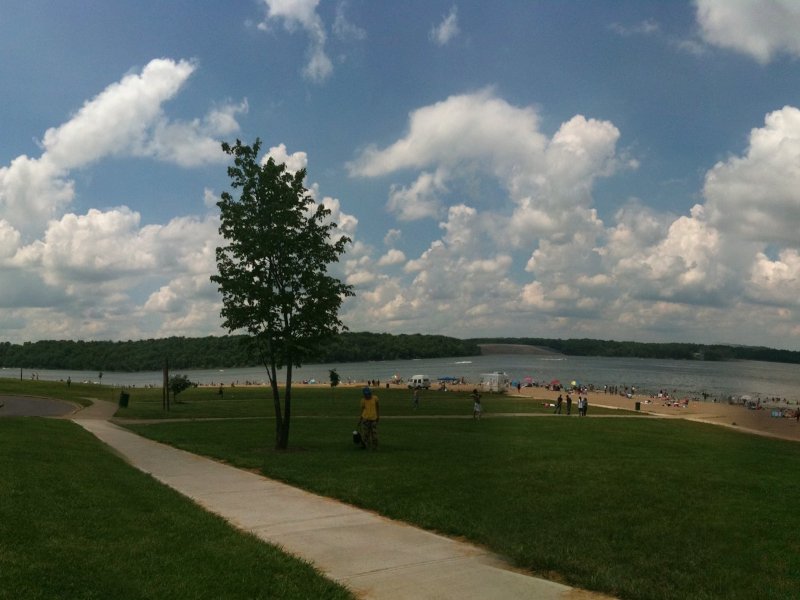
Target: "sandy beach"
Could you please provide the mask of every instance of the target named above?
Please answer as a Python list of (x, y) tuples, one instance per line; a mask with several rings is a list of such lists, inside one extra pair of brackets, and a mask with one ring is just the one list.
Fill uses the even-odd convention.
[[(630, 410), (635, 410), (635, 403), (639, 401), (642, 412), (666, 418), (680, 418), (729, 427), (740, 431), (795, 441), (800, 441), (800, 424), (793, 418), (773, 418), (769, 409), (751, 410), (739, 405), (698, 401), (690, 401), (686, 407), (667, 406), (661, 399), (637, 395), (632, 398), (600, 392), (588, 392), (590, 416), (592, 406), (599, 406)], [(559, 393), (539, 387), (522, 387), (518, 395), (516, 388), (509, 390), (508, 395), (513, 396), (517, 395), (553, 402)], [(576, 402), (576, 394), (572, 394), (573, 400), (573, 413), (577, 413)]]

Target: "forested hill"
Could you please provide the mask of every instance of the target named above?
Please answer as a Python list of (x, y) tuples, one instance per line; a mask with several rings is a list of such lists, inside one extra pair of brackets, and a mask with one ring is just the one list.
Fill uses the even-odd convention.
[[(477, 338), (465, 340), (436, 335), (400, 335), (346, 332), (338, 336), (314, 358), (313, 363), (338, 363), (423, 358), (474, 356), (481, 354), (480, 344), (502, 345), (531, 346), (568, 355), (706, 360), (728, 360), (743, 359), (800, 364), (800, 352), (759, 347), (670, 343), (646, 343), (609, 341), (586, 339), (514, 338)], [(211, 336), (200, 338), (173, 337), (169, 338), (121, 342), (101, 341), (40, 341), (21, 344), (0, 343), (0, 366), (9, 368), (126, 371), (160, 370), (167, 358), (172, 369), (207, 369), (257, 366), (261, 364), (246, 336)], [(503, 351), (495, 345), (493, 352)]]
[[(172, 369), (197, 369), (230, 368), (257, 366), (261, 363), (247, 336), (210, 336), (201, 338), (173, 337), (169, 338), (119, 342), (103, 341), (49, 341), (27, 342), (21, 345), (0, 342), (0, 366), (12, 368), (114, 371), (126, 372), (160, 370), (167, 359)], [(465, 356), (480, 355), (480, 348), (473, 342), (437, 335), (399, 335), (346, 332), (336, 337), (332, 342), (322, 349), (312, 362), (321, 363)]]
[(762, 347), (723, 345), (708, 345), (684, 343), (654, 343), (624, 342), (589, 339), (511, 338), (476, 338), (469, 341), (479, 344), (509, 344), (534, 346), (547, 349), (567, 355), (584, 356), (623, 357), (717, 361), (732, 360), (750, 360), (800, 364), (800, 352)]

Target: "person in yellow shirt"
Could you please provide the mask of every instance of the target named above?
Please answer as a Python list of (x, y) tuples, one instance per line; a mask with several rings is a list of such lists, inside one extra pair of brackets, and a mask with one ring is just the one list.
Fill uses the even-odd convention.
[(362, 431), (362, 437), (365, 447), (372, 450), (377, 450), (378, 444), (377, 427), (379, 420), (379, 400), (377, 396), (373, 394), (368, 386), (363, 389), (363, 397), (361, 401), (361, 414), (360, 423)]

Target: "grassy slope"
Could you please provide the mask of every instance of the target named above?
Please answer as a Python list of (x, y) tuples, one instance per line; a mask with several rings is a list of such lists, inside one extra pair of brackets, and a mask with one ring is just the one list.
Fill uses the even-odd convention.
[(244, 467), (262, 467), (267, 475), (448, 534), (464, 536), (511, 558), (518, 566), (573, 584), (630, 598), (800, 598), (800, 577), (796, 563), (800, 517), (792, 508), (800, 494), (800, 445), (752, 436), (699, 424), (651, 419), (583, 419), (563, 418), (459, 420), (385, 420), (381, 426), (381, 452), (358, 452), (349, 440), (352, 418), (304, 419), (295, 422), (292, 435), (293, 452), (278, 455), (270, 450), (272, 428), (269, 421), (173, 423), (133, 427), (138, 432), (200, 453), (215, 456)]
[(418, 412), (410, 409), (410, 396), (404, 389), (380, 390), (383, 414), (422, 416), (413, 420), (384, 419), (381, 426), (381, 452), (374, 454), (358, 452), (349, 440), (358, 406), (358, 389), (296, 389), (291, 453), (277, 454), (271, 451), (273, 430), (268, 389), (227, 389), (221, 401), (212, 390), (188, 390), (169, 415), (163, 415), (159, 390), (133, 390), (130, 409), (118, 411), (124, 417), (261, 417), (255, 420), (158, 424), (132, 427), (147, 435), (248, 468), (262, 468), (271, 476), (449, 534), (465, 536), (513, 559), (518, 565), (559, 580), (629, 598), (800, 598), (800, 574), (797, 570), (799, 514), (792, 509), (799, 495), (800, 445), (697, 424), (653, 419), (609, 419), (549, 418), (491, 419), (492, 412), (545, 412), (538, 402), (484, 395), (488, 418), (482, 421), (435, 419), (436, 414), (470, 415), (471, 405), (464, 395), (427, 393)]
[(312, 568), (247, 535), (241, 534), (181, 496), (134, 469), (109, 452), (94, 437), (68, 421), (25, 418), (0, 419), (0, 598), (14, 599), (85, 598), (348, 598), (350, 594), (317, 574)]
[(90, 398), (100, 398), (106, 400), (118, 399), (118, 392), (108, 387), (74, 382), (69, 386), (63, 382), (36, 381), (27, 379), (9, 378), (0, 378), (0, 395), (51, 397), (71, 401), (82, 406), (88, 406), (91, 402)]

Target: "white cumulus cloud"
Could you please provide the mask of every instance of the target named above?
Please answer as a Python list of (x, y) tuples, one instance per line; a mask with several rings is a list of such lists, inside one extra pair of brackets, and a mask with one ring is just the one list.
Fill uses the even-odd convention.
[(261, 24), (261, 29), (267, 29), (269, 21), (281, 21), (287, 30), (293, 31), (298, 27), (302, 28), (309, 36), (308, 61), (303, 71), (305, 77), (314, 82), (323, 82), (330, 76), (333, 70), (333, 65), (325, 50), (327, 37), (324, 24), (316, 9), (320, 0), (264, 0), (267, 8), (267, 20)]
[(152, 60), (139, 74), (126, 75), (120, 82), (112, 84), (82, 107), (68, 122), (58, 127), (47, 130), (42, 142), (47, 158), (64, 170), (86, 165), (109, 155), (129, 153), (146, 145), (150, 126), (160, 120), (162, 103), (175, 96), (195, 69), (195, 65), (187, 61), (175, 61), (167, 59)]
[(795, 249), (788, 249), (781, 252), (774, 261), (762, 253), (758, 253), (752, 267), (747, 285), (747, 293), (750, 299), (757, 303), (770, 304), (781, 307), (792, 307), (800, 310), (800, 252)]
[(276, 164), (285, 164), (289, 171), (294, 173), (302, 169), (307, 168), (308, 162), (307, 153), (299, 151), (291, 154), (288, 153), (286, 145), (281, 143), (277, 146), (271, 147), (262, 159), (262, 164), (266, 164), (269, 158), (272, 158)]
[(225, 158), (214, 135), (231, 133), (236, 130), (235, 114), (246, 110), (246, 103), (230, 105), (211, 111), (206, 118), (184, 123), (170, 121), (162, 112), (162, 105), (177, 94), (197, 67), (192, 62), (182, 60), (154, 59), (139, 72), (127, 75), (88, 101), (64, 124), (48, 129), (43, 136), (41, 157), (33, 158), (23, 155), (16, 158), (7, 166), (0, 166), (0, 216), (28, 238), (42, 232), (47, 222), (63, 214), (75, 197), (75, 187), (69, 173), (110, 157), (145, 156), (187, 167), (214, 162), (224, 163)]
[(706, 175), (704, 193), (707, 199), (709, 220), (721, 230), (748, 240), (791, 245), (797, 247), (800, 243), (800, 144), (800, 109), (787, 106), (766, 116), (764, 126), (751, 131), (747, 152), (742, 156), (734, 156), (715, 165)]
[[(385, 148), (367, 147), (348, 166), (353, 177), (379, 177), (417, 170), (416, 179), (407, 185), (391, 184), (387, 208), (401, 220), (447, 217), (439, 225), (443, 237), (433, 241), (419, 257), (410, 257), (403, 270), (411, 279), (385, 307), (368, 306), (372, 300), (383, 302), (399, 284), (396, 278), (376, 278), (371, 284), (375, 294), (362, 296), (358, 316), (380, 317), (399, 326), (415, 316), (440, 329), (453, 314), (470, 316), (456, 326), (467, 332), (508, 326), (508, 318), (553, 309), (595, 315), (603, 306), (595, 297), (582, 293), (584, 289), (611, 296), (610, 277), (604, 271), (602, 244), (605, 229), (591, 206), (594, 180), (612, 175), (621, 165), (615, 149), (620, 133), (612, 123), (577, 115), (562, 124), (551, 137), (542, 133), (535, 108), (513, 106), (489, 89), (453, 97), (411, 112), (407, 134)], [(468, 202), (450, 191), (478, 178), (492, 182), (490, 195), (480, 194)], [(518, 282), (526, 262), (533, 281), (528, 285)], [(564, 284), (565, 272), (574, 277), (572, 292)], [(547, 296), (534, 301), (537, 293)]]
[(383, 266), (394, 265), (403, 263), (406, 259), (405, 255), (402, 251), (395, 249), (391, 249), (377, 261), (378, 266)]
[(697, 0), (697, 20), (700, 26), (702, 35), (706, 42), (724, 48), (730, 49), (750, 56), (761, 64), (769, 63), (780, 52), (796, 57), (800, 56), (800, 4), (795, 0)]
[(423, 172), (411, 186), (393, 185), (390, 190), (387, 208), (402, 221), (409, 221), (424, 218), (436, 218), (441, 212), (440, 194), (447, 191), (445, 183), (446, 178), (444, 169), (439, 169), (434, 173)]

